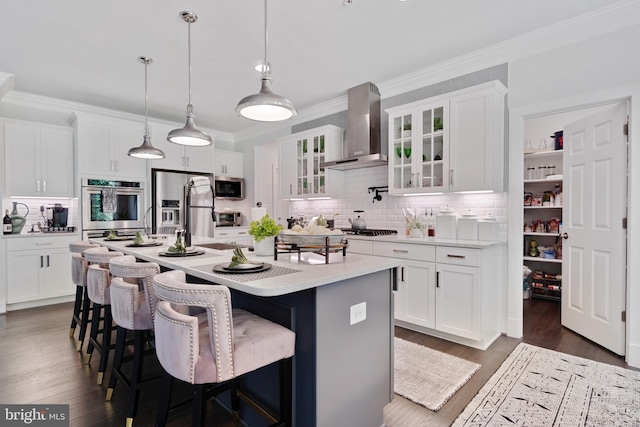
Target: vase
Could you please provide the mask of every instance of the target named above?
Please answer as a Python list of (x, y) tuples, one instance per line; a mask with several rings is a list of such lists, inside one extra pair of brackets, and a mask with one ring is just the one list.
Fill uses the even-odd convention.
[(274, 252), (274, 244), (275, 236), (266, 237), (259, 241), (254, 240), (253, 247), (254, 245), (254, 254), (258, 256), (273, 256)]
[(424, 237), (424, 234), (422, 230), (418, 228), (411, 228), (410, 231), (409, 236), (413, 238), (420, 238)]
[[(13, 202), (13, 209), (10, 215), (11, 220), (12, 224), (12, 234), (20, 234), (26, 222), (26, 217), (29, 212), (28, 206), (26, 204), (17, 202)], [(17, 205), (21, 205), (25, 207), (27, 211), (24, 216), (20, 215), (17, 209)]]

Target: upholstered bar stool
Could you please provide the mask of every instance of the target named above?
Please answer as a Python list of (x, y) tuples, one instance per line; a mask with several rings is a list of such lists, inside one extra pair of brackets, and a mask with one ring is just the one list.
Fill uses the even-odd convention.
[(76, 292), (71, 324), (70, 329), (70, 337), (74, 336), (76, 326), (80, 324), (80, 329), (77, 344), (77, 350), (81, 351), (87, 328), (89, 318), (90, 302), (87, 291), (86, 280), (88, 265), (84, 257), (84, 251), (91, 248), (100, 246), (98, 244), (94, 244), (87, 241), (78, 241), (69, 244), (70, 251), (72, 252), (72, 280), (76, 287)]
[[(92, 310), (91, 331), (85, 357), (85, 363), (89, 365), (94, 348), (97, 348), (100, 354), (100, 358), (97, 381), (98, 384), (102, 384), (104, 374), (107, 365), (109, 353), (111, 346), (112, 321), (109, 285), (110, 287), (111, 277), (109, 269), (109, 263), (111, 259), (119, 256), (123, 256), (123, 252), (110, 251), (105, 247), (87, 249), (84, 253), (85, 258), (89, 264), (87, 275), (87, 286), (88, 294), (93, 306)], [(100, 321), (103, 321), (102, 329), (100, 329)], [(98, 335), (101, 335), (101, 339), (98, 339)]]
[(272, 410), (261, 406), (255, 398), (250, 403), (260, 407), (259, 413), (269, 420), (273, 425), (284, 426), (291, 424), (292, 360), (295, 347), (295, 332), (241, 309), (232, 309), (230, 292), (227, 287), (219, 285), (206, 285), (186, 283), (185, 273), (181, 271), (170, 271), (154, 276), (154, 291), (158, 300), (155, 318), (155, 331), (156, 353), (161, 365), (165, 371), (159, 399), (156, 426), (162, 426), (166, 424), (171, 403), (171, 387), (173, 378), (195, 385), (192, 426), (204, 426), (205, 402), (205, 385), (215, 385), (218, 392), (232, 388), (232, 405), (234, 416), (238, 417), (239, 397), (247, 396), (235, 390), (242, 375), (279, 361), (280, 375), (280, 403), (279, 414), (273, 414)]
[[(112, 317), (117, 325), (117, 334), (113, 366), (107, 391), (106, 400), (110, 401), (118, 380), (124, 382), (129, 388), (127, 411), (126, 426), (131, 427), (136, 413), (142, 380), (143, 364), (145, 352), (145, 344), (149, 342), (153, 331), (153, 315), (155, 311), (156, 300), (152, 290), (152, 278), (161, 271), (158, 263), (137, 262), (134, 256), (126, 255), (110, 259), (109, 267), (112, 277), (110, 288)], [(127, 331), (134, 331), (131, 377), (127, 378), (122, 369), (127, 336)]]

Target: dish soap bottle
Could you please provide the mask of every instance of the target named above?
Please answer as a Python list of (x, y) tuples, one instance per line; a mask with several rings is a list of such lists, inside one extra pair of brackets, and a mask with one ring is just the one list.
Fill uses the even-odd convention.
[(5, 209), (5, 215), (3, 218), (3, 234), (7, 235), (8, 234), (12, 234), (12, 224), (10, 216), (9, 218), (9, 213), (8, 209)]

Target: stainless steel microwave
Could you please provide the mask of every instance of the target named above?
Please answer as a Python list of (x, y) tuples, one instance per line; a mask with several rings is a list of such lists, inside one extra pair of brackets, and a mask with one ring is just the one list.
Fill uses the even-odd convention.
[(245, 182), (244, 178), (240, 178), (223, 176), (215, 176), (214, 181), (215, 199), (226, 200), (243, 200), (245, 197)]

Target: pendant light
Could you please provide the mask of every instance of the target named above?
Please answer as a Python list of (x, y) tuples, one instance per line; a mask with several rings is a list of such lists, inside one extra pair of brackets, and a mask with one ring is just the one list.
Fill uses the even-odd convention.
[(236, 112), (244, 117), (252, 120), (268, 122), (281, 121), (294, 117), (297, 113), (293, 103), (289, 100), (272, 92), (271, 66), (267, 58), (268, 35), (267, 22), (267, 0), (264, 3), (265, 34), (264, 45), (264, 59), (261, 69), (261, 91), (257, 94), (248, 96), (242, 99), (238, 104), (236, 108)]
[(167, 138), (170, 142), (187, 146), (205, 146), (212, 145), (214, 141), (212, 137), (206, 133), (198, 129), (195, 125), (194, 120), (193, 107), (191, 103), (191, 24), (197, 21), (197, 17), (194, 13), (187, 11), (183, 11), (180, 15), (184, 21), (188, 24), (188, 72), (189, 78), (188, 83), (189, 89), (187, 111), (187, 119), (184, 127), (170, 131)]
[(165, 158), (165, 154), (163, 151), (152, 146), (148, 123), (147, 102), (148, 95), (147, 94), (147, 66), (153, 62), (152, 58), (142, 57), (138, 57), (139, 61), (145, 65), (145, 127), (142, 146), (137, 147), (129, 150), (128, 155), (132, 157), (144, 159), (160, 159)]

